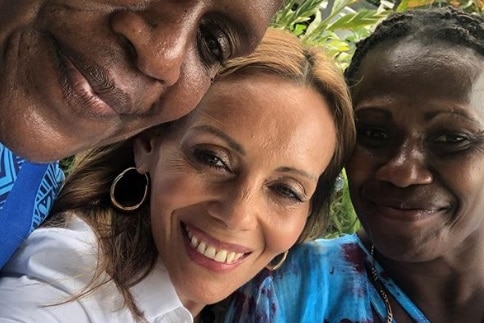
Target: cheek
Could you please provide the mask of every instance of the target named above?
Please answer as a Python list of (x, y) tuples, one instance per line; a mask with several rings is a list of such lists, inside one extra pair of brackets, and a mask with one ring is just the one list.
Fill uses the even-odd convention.
[(190, 180), (190, 176), (183, 176), (169, 175), (167, 176), (159, 177), (155, 179), (155, 182), (152, 182), (151, 191), (151, 205), (152, 207), (151, 212), (163, 213), (170, 212), (184, 205), (189, 197), (194, 195), (197, 190), (194, 180)]
[[(481, 159), (479, 162), (466, 164), (461, 162), (440, 170), (440, 174), (443, 178), (444, 184), (457, 199), (461, 209), (460, 213), (466, 214), (475, 218), (480, 221), (484, 207), (484, 166), (480, 165), (484, 163)], [(454, 174), (460, 174), (457, 176)]]
[(289, 212), (284, 218), (279, 217), (276, 221), (268, 223), (264, 226), (264, 237), (266, 245), (266, 252), (271, 253), (270, 259), (277, 255), (284, 252), (292, 247), (296, 242), (303, 230), (307, 219), (307, 212), (300, 215), (298, 211), (293, 213)]
[(357, 147), (351, 158), (345, 167), (345, 169), (348, 179), (350, 191), (356, 191), (357, 189), (365, 179), (371, 177), (371, 162), (366, 156), (366, 152), (357, 151), (358, 149)]
[(204, 67), (192, 62), (188, 62), (183, 67), (179, 81), (169, 89), (162, 99), (165, 106), (161, 109), (167, 112), (163, 121), (174, 120), (186, 115), (194, 109), (211, 86), (211, 76)]

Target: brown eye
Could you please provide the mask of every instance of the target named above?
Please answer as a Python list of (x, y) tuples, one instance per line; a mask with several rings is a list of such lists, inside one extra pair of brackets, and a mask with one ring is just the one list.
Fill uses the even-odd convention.
[(440, 143), (457, 144), (462, 143), (469, 140), (468, 137), (460, 134), (444, 134), (435, 138), (434, 141)]
[(203, 146), (194, 147), (192, 151), (193, 159), (198, 163), (215, 169), (224, 171), (231, 172), (231, 167), (230, 169), (228, 158), (219, 154), (219, 153), (213, 150)]
[(441, 133), (437, 134), (431, 138), (429, 144), (434, 153), (442, 156), (449, 155), (453, 155), (470, 149), (475, 146), (476, 140), (475, 136), (470, 135), (462, 133), (448, 132), (450, 133)]
[(391, 139), (390, 133), (386, 129), (379, 126), (374, 125), (370, 125), (362, 123), (357, 124), (357, 139), (358, 143), (364, 146), (375, 148), (382, 146), (388, 143)]
[(197, 43), (200, 55), (205, 65), (209, 67), (218, 64), (223, 64), (232, 54), (231, 46), (229, 38), (223, 30), (217, 23), (209, 22), (210, 23), (205, 22), (200, 26), (197, 37)]
[(283, 197), (286, 198), (300, 202), (302, 202), (303, 201), (301, 197), (291, 188), (287, 186), (283, 185), (276, 185), (273, 189), (278, 194)]

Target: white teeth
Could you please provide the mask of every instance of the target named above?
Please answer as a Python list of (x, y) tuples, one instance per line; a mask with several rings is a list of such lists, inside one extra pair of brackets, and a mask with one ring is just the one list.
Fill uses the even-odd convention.
[(230, 264), (240, 259), (244, 254), (242, 253), (237, 253), (233, 251), (228, 251), (224, 249), (218, 250), (213, 246), (209, 245), (203, 241), (199, 241), (199, 239), (193, 235), (193, 233), (186, 228), (187, 234), (189, 238), (191, 245), (201, 254), (217, 262)]
[(214, 259), (215, 261), (220, 262), (226, 262), (227, 256), (227, 251), (223, 249), (218, 252), (217, 253)]
[(204, 254), (206, 247), (206, 246), (205, 242), (201, 241), (197, 248), (197, 250), (198, 252)]
[(198, 247), (198, 239), (194, 236), (192, 234), (191, 241), (192, 246), (196, 247), (197, 245)]
[(234, 261), (235, 257), (235, 252), (229, 252), (227, 256), (226, 261), (228, 263), (232, 263)]
[(205, 251), (204, 254), (206, 256), (211, 259), (215, 259), (216, 253), (216, 249), (214, 247), (210, 246), (208, 246)]

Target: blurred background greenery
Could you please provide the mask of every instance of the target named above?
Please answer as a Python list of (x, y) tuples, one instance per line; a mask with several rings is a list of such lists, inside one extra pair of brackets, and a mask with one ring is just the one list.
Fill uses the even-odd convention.
[[(376, 25), (390, 13), (422, 8), (439, 7), (450, 5), (468, 12), (478, 15), (484, 15), (484, 0), (286, 0), (283, 7), (273, 21), (273, 27), (289, 30), (306, 42), (323, 46), (328, 54), (333, 57), (343, 70), (347, 67), (355, 48), (355, 43), (369, 35)], [(354, 233), (360, 226), (350, 202), (346, 177), (343, 171), (342, 178), (338, 186), (331, 212), (329, 227), (324, 237), (335, 237), (345, 233)]]

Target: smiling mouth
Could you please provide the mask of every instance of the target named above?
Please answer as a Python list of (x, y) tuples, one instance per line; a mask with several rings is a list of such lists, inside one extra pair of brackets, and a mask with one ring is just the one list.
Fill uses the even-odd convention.
[(415, 208), (405, 207), (390, 206), (382, 205), (378, 205), (374, 204), (374, 206), (378, 212), (388, 218), (397, 220), (401, 220), (406, 222), (410, 222), (419, 221), (433, 216), (443, 211), (442, 209), (436, 208), (421, 208), (413, 207)]
[(228, 264), (233, 264), (243, 258), (247, 254), (223, 249), (217, 249), (217, 248), (201, 238), (196, 236), (187, 226), (184, 226), (188, 239), (191, 245), (195, 251), (202, 255), (219, 263)]
[(108, 76), (108, 72), (103, 68), (91, 62), (87, 63), (81, 56), (62, 46), (54, 39), (54, 43), (62, 76), (61, 82), (63, 86), (64, 97), (77, 102), (80, 106), (81, 111), (85, 114), (100, 118), (117, 116), (119, 114), (124, 114), (129, 112), (131, 107), (131, 101), (127, 94), (119, 90), (114, 83)]

